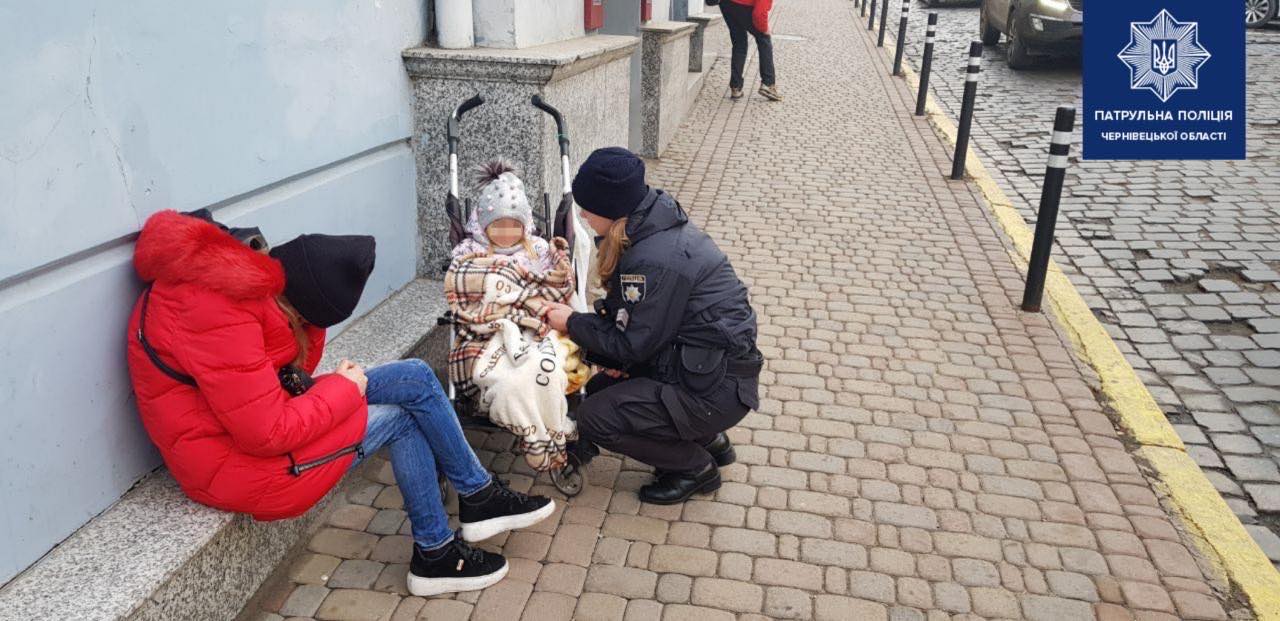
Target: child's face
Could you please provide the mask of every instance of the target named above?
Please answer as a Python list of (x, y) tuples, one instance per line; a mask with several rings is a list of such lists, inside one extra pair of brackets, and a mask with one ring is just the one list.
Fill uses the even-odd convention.
[(506, 248), (516, 245), (524, 239), (525, 227), (520, 221), (510, 218), (505, 218), (494, 221), (485, 230), (486, 235), (495, 247)]

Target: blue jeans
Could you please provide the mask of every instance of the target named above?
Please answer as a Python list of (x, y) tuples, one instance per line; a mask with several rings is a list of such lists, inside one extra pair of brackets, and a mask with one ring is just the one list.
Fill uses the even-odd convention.
[(489, 484), (491, 477), (467, 443), (455, 412), (431, 368), (423, 361), (414, 359), (395, 362), (368, 369), (366, 396), (369, 404), (367, 430), (362, 445), (366, 456), (388, 445), (394, 476), (403, 496), (415, 543), (427, 550), (437, 549), (453, 539), (438, 482), (437, 465), (461, 496), (473, 493)]

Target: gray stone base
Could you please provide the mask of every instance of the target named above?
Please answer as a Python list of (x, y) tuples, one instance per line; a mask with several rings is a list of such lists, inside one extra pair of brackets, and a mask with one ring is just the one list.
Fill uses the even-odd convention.
[(627, 144), (631, 55), (640, 43), (636, 37), (597, 35), (518, 50), (413, 48), (404, 52), (405, 63), (414, 85), (415, 141), (420, 235), (423, 243), (418, 273), (435, 278), (441, 273), (450, 249), (444, 203), (450, 185), (445, 125), (450, 113), (464, 100), (479, 93), (487, 103), (464, 116), (459, 154), (460, 188), (464, 198), (471, 196), (471, 168), (494, 157), (505, 157), (520, 166), (531, 201), (540, 207), (544, 191), (550, 193), (553, 206), (558, 202), (562, 186), (556, 128), (551, 118), (530, 104), (531, 95), (538, 94), (564, 114), (571, 143), (571, 160), (575, 163), (597, 147)]
[(687, 21), (694, 23), (696, 27), (690, 38), (689, 51), (689, 72), (702, 72), (711, 68), (704, 63), (705, 53), (705, 41), (712, 36), (719, 36), (720, 27), (724, 24), (723, 16), (718, 13), (709, 13), (705, 14), (687, 16)]
[[(340, 486), (303, 517), (266, 523), (199, 505), (187, 498), (166, 470), (161, 469), (139, 483), (124, 496), (0, 590), (0, 620), (73, 619), (90, 621), (122, 619), (161, 620), (186, 619), (233, 619), (263, 581), (298, 542), (315, 529), (329, 501), (344, 488)], [(421, 281), (414, 281), (344, 331), (328, 345), (320, 368), (332, 368), (342, 357), (370, 365), (393, 361), (416, 350), (435, 328), (435, 320), (445, 309), (441, 282)]]
[(693, 22), (668, 22), (653, 21), (640, 28), (643, 42), (641, 77), (642, 117), (642, 142), (641, 155), (645, 157), (659, 157), (671, 139), (690, 105), (688, 82), (690, 76), (688, 66), (690, 38), (697, 27)]
[(709, 53), (704, 55), (704, 59), (703, 63), (704, 71), (689, 74), (689, 81), (687, 97), (691, 107), (703, 88), (714, 66), (718, 59), (717, 55)]

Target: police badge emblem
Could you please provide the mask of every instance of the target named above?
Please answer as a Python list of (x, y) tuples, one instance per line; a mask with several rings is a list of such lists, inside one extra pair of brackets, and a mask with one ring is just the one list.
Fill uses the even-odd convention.
[(1179, 22), (1166, 10), (1161, 10), (1150, 22), (1130, 22), (1130, 42), (1119, 52), (1118, 57), (1130, 69), (1130, 89), (1135, 90), (1149, 90), (1163, 102), (1167, 102), (1178, 90), (1198, 90), (1200, 67), (1212, 56), (1200, 43), (1198, 38), (1199, 22)]
[(646, 281), (645, 275), (620, 274), (620, 280), (622, 287), (622, 296), (624, 301), (630, 304), (636, 304), (642, 301), (645, 295)]

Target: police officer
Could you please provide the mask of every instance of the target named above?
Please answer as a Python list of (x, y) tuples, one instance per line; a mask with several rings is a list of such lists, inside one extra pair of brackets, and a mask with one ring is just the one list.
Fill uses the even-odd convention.
[(596, 303), (596, 313), (574, 313), (569, 307), (556, 305), (548, 315), (550, 326), (570, 336), (587, 354), (587, 361), (607, 369), (587, 384), (587, 395), (576, 411), (580, 442), (588, 457), (593, 444), (655, 466), (655, 481), (638, 492), (642, 501), (657, 504), (678, 504), (696, 493), (714, 492), (721, 484), (718, 467), (734, 462), (734, 449), (724, 433), (758, 405), (758, 378), (763, 360), (756, 346), (756, 319), (745, 288), (726, 257), (709, 236), (694, 226), (673, 196), (646, 185), (644, 162), (624, 148), (598, 149), (581, 165), (572, 190), (588, 224), (598, 233), (597, 272), (607, 295)]

